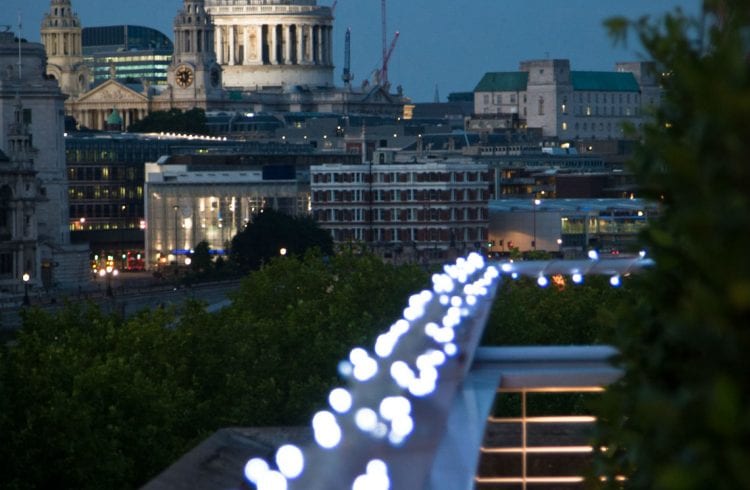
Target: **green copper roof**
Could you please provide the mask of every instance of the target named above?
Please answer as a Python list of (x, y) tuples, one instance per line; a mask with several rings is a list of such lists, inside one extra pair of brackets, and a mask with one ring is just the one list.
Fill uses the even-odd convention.
[(627, 72), (607, 72), (585, 71), (571, 71), (571, 80), (574, 90), (579, 91), (625, 92), (638, 92), (640, 89), (634, 74)]
[[(638, 92), (640, 88), (634, 74), (627, 72), (581, 71), (571, 71), (571, 82), (574, 90), (579, 91), (626, 92)], [(488, 72), (483, 77), (474, 90), (474, 92), (501, 92), (526, 91), (528, 82), (528, 72)]]
[(498, 92), (521, 91), (526, 91), (528, 80), (528, 72), (487, 72), (474, 90), (474, 92)]
[(110, 114), (107, 118), (107, 124), (110, 125), (121, 125), (122, 123), (122, 119), (119, 113), (116, 109), (113, 108), (112, 112)]

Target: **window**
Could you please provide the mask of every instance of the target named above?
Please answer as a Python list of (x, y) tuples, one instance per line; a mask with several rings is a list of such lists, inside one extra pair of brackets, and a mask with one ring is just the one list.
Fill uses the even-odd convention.
[(490, 99), (489, 98), (489, 94), (484, 94), (483, 96), (483, 100), (485, 105), (489, 104)]
[(568, 126), (567, 122), (562, 122), (562, 129), (563, 131), (567, 131), (568, 127)]
[(538, 104), (538, 115), (544, 115), (544, 99), (543, 97), (539, 97)]
[(13, 272), (13, 253), (2, 253), (0, 256), (0, 275), (11, 275)]

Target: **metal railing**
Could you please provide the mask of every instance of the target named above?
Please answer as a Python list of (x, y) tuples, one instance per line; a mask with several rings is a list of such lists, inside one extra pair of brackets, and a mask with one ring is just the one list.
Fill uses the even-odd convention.
[[(502, 275), (535, 277), (540, 287), (546, 287), (553, 275), (569, 275), (574, 283), (581, 282), (586, 274), (607, 274), (613, 287), (619, 286), (622, 277), (651, 265), (642, 255), (634, 258), (601, 260), (593, 254), (588, 261), (547, 261), (488, 264), (475, 253), (433, 276), (433, 288), (412, 296), (402, 318), (378, 338), (371, 351), (355, 347), (338, 370), (349, 382), (347, 387), (333, 389), (329, 396), (330, 409), (318, 412), (312, 419), (315, 444), (304, 449), (289, 445), (280, 447), (273, 462), (252, 458), (245, 467), (245, 478), (259, 490), (326, 490), (343, 489), (362, 490), (413, 489), (448, 490), (469, 489), (483, 481), (475, 478), (485, 428), (497, 390), (522, 393), (522, 443), (514, 449), (523, 456), (522, 474), (506, 482), (526, 484), (537, 481), (527, 473), (528, 455), (538, 450), (530, 446), (526, 437), (529, 424), (542, 422), (528, 417), (525, 400), (529, 392), (551, 390), (600, 390), (621, 374), (607, 363), (615, 351), (608, 347), (477, 348)], [(566, 481), (581, 481), (576, 474)]]

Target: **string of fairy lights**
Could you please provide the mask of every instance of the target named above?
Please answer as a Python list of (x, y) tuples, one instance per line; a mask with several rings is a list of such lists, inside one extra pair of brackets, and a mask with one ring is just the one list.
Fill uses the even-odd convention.
[(459, 259), (432, 277), (432, 288), (411, 296), (401, 318), (377, 338), (372, 351), (356, 346), (339, 366), (339, 373), (348, 383), (347, 387), (336, 387), (328, 396), (328, 409), (319, 411), (311, 418), (315, 443), (304, 449), (293, 445), (284, 445), (277, 450), (272, 462), (257, 457), (247, 462), (244, 473), (247, 482), (259, 490), (327, 489), (382, 490), (402, 488), (393, 465), (402, 464), (414, 448), (409, 445), (420, 425), (440, 410), (432, 400), (441, 386), (441, 374), (454, 375), (461, 363), (472, 357), (479, 334), (470, 329), (482, 329), (500, 279), (504, 276), (514, 279), (523, 276), (534, 278), (540, 287), (548, 287), (552, 278), (569, 277), (573, 284), (581, 284), (587, 275), (606, 275), (612, 287), (620, 287), (623, 278), (654, 263), (642, 253), (632, 258), (601, 259), (594, 251), (587, 260), (565, 260), (488, 263), (478, 253)]

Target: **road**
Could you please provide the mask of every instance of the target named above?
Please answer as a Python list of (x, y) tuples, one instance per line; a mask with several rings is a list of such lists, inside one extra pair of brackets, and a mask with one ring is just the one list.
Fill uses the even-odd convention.
[[(113, 297), (106, 296), (106, 288), (99, 284), (95, 284), (87, 290), (58, 301), (49, 295), (32, 295), (31, 307), (37, 307), (49, 311), (59, 310), (69, 301), (90, 301), (101, 306), (105, 311), (115, 311), (128, 316), (143, 310), (175, 305), (179, 308), (187, 299), (196, 299), (206, 304), (213, 311), (228, 304), (228, 295), (239, 288), (240, 280), (234, 280), (196, 284), (188, 287), (157, 282), (147, 276), (133, 275), (113, 283)], [(20, 327), (19, 306), (0, 310), (0, 331), (14, 331)]]

